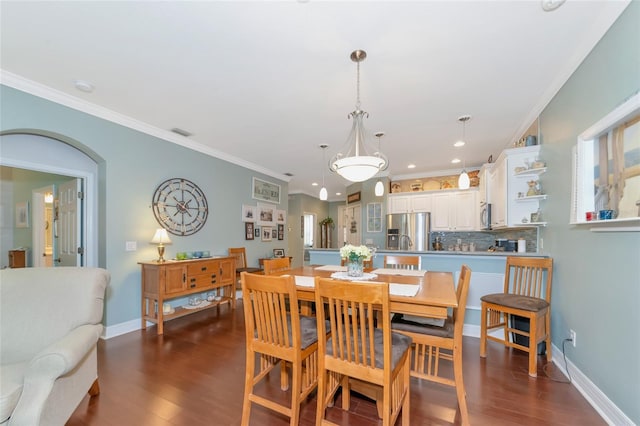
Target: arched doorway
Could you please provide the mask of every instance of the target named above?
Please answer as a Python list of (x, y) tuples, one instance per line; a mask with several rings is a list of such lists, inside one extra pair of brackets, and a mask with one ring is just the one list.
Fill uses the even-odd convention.
[[(82, 261), (82, 266), (98, 266), (98, 166), (97, 162), (84, 152), (68, 143), (62, 135), (43, 135), (36, 132), (15, 132), (4, 132), (0, 137), (0, 149), (2, 153), (0, 160), (0, 165), (10, 167), (38, 172), (67, 176), (82, 181), (84, 187), (82, 203), (83, 213), (78, 219), (79, 238), (83, 252)], [(3, 181), (3, 189), (12, 187)], [(6, 203), (4, 196), (0, 202)], [(6, 206), (5, 210), (14, 206)], [(81, 146), (77, 141), (74, 145)]]

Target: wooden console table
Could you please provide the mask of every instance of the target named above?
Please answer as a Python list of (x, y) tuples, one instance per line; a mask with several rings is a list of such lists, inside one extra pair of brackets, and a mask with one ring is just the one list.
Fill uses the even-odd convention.
[[(159, 262), (155, 261), (147, 262), (139, 262), (142, 269), (141, 284), (142, 290), (141, 298), (142, 302), (141, 311), (142, 329), (146, 328), (147, 321), (157, 324), (157, 334), (163, 334), (163, 323), (169, 320), (216, 307), (217, 309), (222, 304), (227, 304), (235, 310), (235, 257), (215, 257), (210, 258)], [(212, 301), (209, 305), (194, 309), (186, 309), (182, 307), (175, 307), (175, 312), (168, 314), (163, 314), (163, 303), (169, 300), (201, 293), (205, 300), (207, 292), (217, 290), (217, 295), (222, 297), (219, 301)]]

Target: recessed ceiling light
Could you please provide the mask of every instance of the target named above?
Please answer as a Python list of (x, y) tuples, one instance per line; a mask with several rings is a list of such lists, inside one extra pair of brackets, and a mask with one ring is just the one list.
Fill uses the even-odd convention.
[(312, 185), (313, 186), (318, 186), (318, 183), (317, 182), (313, 182)]
[(83, 80), (75, 80), (74, 82), (74, 86), (79, 90), (86, 93), (90, 93), (94, 91), (95, 88), (93, 84), (87, 81)]
[(341, 192), (336, 192), (336, 196), (338, 196), (342, 195)]
[(416, 165), (414, 164), (410, 164), (406, 167), (410, 169), (416, 168)]
[(549, 12), (549, 11), (553, 11), (557, 9), (564, 4), (566, 0), (542, 0), (541, 2), (541, 6), (543, 10)]
[(455, 147), (461, 147), (465, 145), (465, 142), (462, 140), (460, 140), (456, 142), (452, 145)]
[(456, 164), (461, 162), (461, 160), (457, 158), (455, 158), (452, 160), (451, 161), (452, 164)]

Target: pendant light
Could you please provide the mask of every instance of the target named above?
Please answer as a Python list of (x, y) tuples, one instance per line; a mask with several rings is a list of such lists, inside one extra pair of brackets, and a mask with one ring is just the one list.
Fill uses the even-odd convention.
[[(384, 186), (381, 180), (382, 179), (378, 179), (374, 189), (375, 196), (379, 197), (384, 195)], [(380, 150), (381, 145), (380, 140), (383, 135), (384, 137), (384, 132), (379, 132), (374, 135), (378, 138), (378, 152), (381, 152), (381, 148)]]
[[(458, 185), (459, 189), (463, 189), (464, 190), (469, 189), (470, 185), (470, 179), (468, 174), (465, 169), (465, 163), (463, 160), (463, 169), (458, 179)], [(462, 122), (463, 128), (463, 132), (462, 141), (466, 143), (465, 136), (465, 132), (466, 122), (471, 119), (471, 115), (463, 115), (458, 118), (458, 121)]]
[(325, 185), (324, 166), (326, 162), (325, 156), (325, 152), (328, 145), (326, 144), (322, 144), (318, 146), (323, 150), (322, 176), (322, 187), (320, 191), (319, 196), (320, 200), (325, 201), (328, 199), (328, 193), (326, 188)]
[(331, 159), (330, 166), (330, 170), (337, 173), (346, 179), (352, 182), (360, 182), (368, 180), (380, 171), (385, 170), (388, 166), (388, 159), (380, 152), (375, 152), (372, 156), (368, 153), (363, 122), (364, 116), (368, 117), (368, 113), (360, 109), (360, 64), (367, 56), (366, 52), (362, 50), (355, 50), (350, 56), (351, 60), (357, 64), (357, 93), (355, 110), (347, 116), (353, 119), (353, 123), (352, 128), (346, 143), (341, 150)]

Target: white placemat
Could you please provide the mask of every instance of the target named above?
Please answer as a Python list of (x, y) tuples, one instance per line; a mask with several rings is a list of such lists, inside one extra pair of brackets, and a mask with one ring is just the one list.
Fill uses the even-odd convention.
[(420, 277), (424, 276), (426, 270), (417, 270), (401, 269), (383, 268), (379, 268), (371, 272), (378, 274), (385, 275), (394, 275), (411, 276)]
[(412, 297), (416, 295), (419, 289), (419, 285), (411, 284), (389, 283), (389, 292), (391, 295)]
[(377, 275), (372, 273), (368, 273), (364, 272), (362, 276), (358, 277), (349, 276), (346, 272), (333, 272), (335, 273), (331, 274), (331, 278), (343, 280), (358, 281), (365, 281), (373, 279), (377, 277)]
[(315, 270), (324, 271), (340, 272), (344, 272), (348, 269), (347, 268), (346, 266), (332, 265), (323, 265), (325, 266), (321, 266), (314, 268)]
[(295, 276), (295, 282), (297, 286), (306, 287), (314, 287), (315, 285), (315, 281), (314, 277), (308, 276)]
[(200, 304), (194, 305), (189, 305), (189, 304), (181, 306), (185, 309), (196, 309), (205, 307), (211, 304), (212, 303), (206, 300), (204, 300), (199, 303)]

